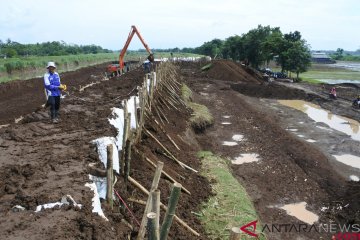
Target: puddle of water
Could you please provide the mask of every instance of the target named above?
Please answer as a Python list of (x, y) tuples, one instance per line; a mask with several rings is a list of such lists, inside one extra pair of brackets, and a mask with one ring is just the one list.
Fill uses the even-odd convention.
[[(351, 136), (355, 140), (360, 141), (360, 123), (352, 119), (351, 119), (333, 114), (330, 112), (323, 109), (319, 106), (311, 103), (300, 100), (277, 100), (282, 104), (286, 106), (294, 108), (301, 111), (305, 113), (312, 119), (317, 122), (322, 122), (326, 124), (331, 128), (335, 129), (344, 133)], [(323, 127), (317, 126), (321, 129)]]
[(308, 139), (306, 141), (311, 143), (318, 142), (316, 140), (312, 139)]
[(240, 141), (244, 140), (244, 135), (237, 134), (239, 135), (234, 135), (232, 136), (232, 140), (236, 141)]
[(360, 180), (358, 176), (352, 175), (350, 177), (351, 182), (352, 181), (354, 181), (359, 182)]
[(235, 160), (231, 160), (232, 164), (240, 165), (241, 164), (247, 163), (256, 162), (260, 160), (259, 155), (254, 153), (251, 153), (247, 154), (242, 154), (238, 157), (235, 158)]
[(284, 210), (288, 213), (286, 214), (293, 216), (302, 221), (306, 223), (311, 225), (318, 221), (319, 217), (319, 216), (307, 210), (306, 207), (307, 203), (305, 202), (302, 202), (298, 203), (285, 205), (279, 208)]
[(300, 134), (299, 134), (297, 136), (302, 138), (306, 137), (304, 135)]
[(293, 132), (299, 131), (298, 130), (298, 129), (286, 129)]
[(227, 141), (223, 141), (223, 145), (228, 146), (234, 146), (239, 144), (236, 142)]
[(204, 96), (208, 96), (209, 94), (208, 93), (200, 92), (200, 95)]
[(336, 160), (345, 164), (351, 166), (355, 168), (359, 168), (360, 170), (360, 157), (354, 155), (346, 154), (344, 155), (333, 155), (336, 159)]
[(226, 115), (225, 116), (221, 116), (226, 119), (230, 118), (230, 116)]
[(232, 123), (228, 122), (223, 122), (220, 124), (226, 125), (230, 125)]
[(0, 128), (8, 127), (10, 124), (6, 124), (4, 125), (0, 125)]

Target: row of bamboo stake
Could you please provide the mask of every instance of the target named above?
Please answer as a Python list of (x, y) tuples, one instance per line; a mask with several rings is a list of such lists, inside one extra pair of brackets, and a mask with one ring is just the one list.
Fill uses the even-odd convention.
[[(139, 105), (134, 101), (136, 129), (130, 129), (131, 115), (127, 108), (127, 100), (124, 101), (124, 112), (123, 147), (119, 152), (119, 157), (120, 175), (124, 176), (124, 181), (132, 184), (143, 192), (148, 197), (146, 202), (136, 199), (129, 199), (127, 200), (139, 204), (145, 205), (145, 211), (138, 232), (137, 240), (143, 240), (147, 230), (148, 239), (153, 240), (166, 239), (174, 219), (182, 226), (196, 236), (201, 235), (174, 214), (181, 190), (189, 195), (190, 192), (163, 170), (163, 163), (159, 162), (155, 163), (134, 147), (141, 139), (143, 133), (154, 140), (164, 151), (164, 155), (184, 168), (196, 172), (198, 171), (178, 160), (150, 131), (145, 128), (145, 118), (156, 124), (169, 140), (176, 149), (181, 150), (175, 142), (166, 132), (164, 128), (165, 124), (169, 122), (164, 113), (165, 108), (178, 110), (179, 105), (185, 105), (179, 94), (180, 90), (180, 84), (176, 79), (176, 71), (169, 65), (164, 64), (164, 67), (159, 67), (157, 73), (153, 72), (145, 77), (143, 84), (138, 89)], [(155, 168), (155, 173), (150, 191), (146, 190), (141, 184), (131, 177), (131, 153), (133, 149), (141, 158)], [(112, 145), (107, 146), (107, 169), (106, 173), (107, 179), (107, 190), (106, 199), (112, 210), (113, 202), (114, 186), (116, 178), (113, 171), (113, 161), (112, 157), (113, 149)], [(160, 190), (158, 190), (158, 184), (162, 174), (173, 183), (168, 206), (166, 206), (160, 202)], [(160, 227), (160, 209), (165, 210), (165, 216), (162, 224)], [(148, 87), (148, 77), (151, 81)], [(157, 121), (156, 117), (161, 121)], [(158, 74), (158, 79), (155, 77)]]

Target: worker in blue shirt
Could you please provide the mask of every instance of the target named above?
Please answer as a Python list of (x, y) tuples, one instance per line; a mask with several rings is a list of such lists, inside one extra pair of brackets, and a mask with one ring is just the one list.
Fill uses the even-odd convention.
[(61, 84), (59, 74), (55, 71), (56, 67), (54, 62), (48, 62), (47, 67), (47, 71), (44, 76), (44, 80), (45, 92), (47, 99), (46, 106), (50, 106), (50, 115), (52, 123), (58, 123), (59, 121), (58, 117), (59, 113), (60, 105), (61, 90), (65, 90), (66, 86)]

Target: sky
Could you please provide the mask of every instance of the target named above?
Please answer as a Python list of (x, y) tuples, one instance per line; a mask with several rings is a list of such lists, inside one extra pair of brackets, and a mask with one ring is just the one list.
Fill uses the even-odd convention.
[[(224, 40), (230, 36), (241, 35), (256, 27), (260, 24), (264, 26), (279, 27), (283, 33), (299, 31), (310, 46), (312, 50), (334, 50), (341, 48), (351, 51), (360, 50), (360, 0), (223, 0), (155, 0), (151, 1), (139, 0), (65, 0), (55, 1), (33, 0), (0, 0), (0, 39), (4, 41), (9, 38), (13, 41), (24, 43), (32, 43), (52, 41), (64, 41), (69, 44), (76, 44), (81, 45), (94, 44), (112, 50), (122, 49), (132, 25), (136, 26), (150, 48), (159, 49), (173, 48), (196, 47), (215, 38)], [(141, 42), (135, 36), (128, 49), (143, 49)]]

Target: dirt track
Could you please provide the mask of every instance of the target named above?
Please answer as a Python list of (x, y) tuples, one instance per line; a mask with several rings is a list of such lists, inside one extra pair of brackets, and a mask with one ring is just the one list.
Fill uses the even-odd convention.
[[(127, 213), (104, 211), (110, 222), (106, 222), (91, 212), (92, 193), (84, 184), (89, 181), (86, 165), (99, 161), (90, 141), (105, 135), (113, 136), (115, 132), (107, 120), (113, 107), (118, 105), (142, 81), (143, 72), (139, 69), (108, 81), (102, 81), (103, 65), (65, 74), (61, 77), (70, 87), (70, 95), (63, 100), (61, 115), (62, 122), (57, 125), (49, 124), (47, 112), (39, 107), (43, 104), (42, 79), (37, 79), (0, 85), (0, 124), (12, 124), (0, 129), (0, 166), (1, 182), (0, 189), (1, 235), (7, 238), (30, 239), (124, 239), (134, 233), (119, 221), (124, 218), (136, 226)], [(198, 64), (180, 63), (182, 79), (197, 93), (195, 100), (209, 107), (215, 118), (215, 125), (201, 134), (195, 137), (187, 127), (186, 119), (190, 116), (190, 112), (182, 108), (178, 111), (164, 109), (170, 123), (165, 128), (183, 151), (177, 151), (170, 143), (165, 144), (177, 157), (198, 170), (201, 164), (194, 154), (201, 148), (232, 159), (242, 153), (256, 152), (262, 159), (257, 163), (233, 166), (233, 173), (246, 188), (253, 200), (262, 223), (298, 223), (298, 219), (288, 216), (284, 211), (268, 206), (304, 201), (308, 203), (308, 209), (320, 215), (320, 222), (326, 223), (332, 220), (339, 222), (359, 222), (359, 183), (349, 182), (330, 165), (326, 146), (307, 143), (285, 130), (290, 125), (289, 112), (294, 118), (306, 118), (298, 112), (289, 110), (269, 100), (258, 100), (264, 98), (305, 99), (325, 103), (332, 107), (337, 106), (316, 95), (302, 90), (292, 90), (283, 86), (268, 86), (249, 69), (244, 69), (239, 65), (227, 61), (217, 63), (212, 71), (201, 73)], [(191, 211), (198, 211), (199, 204), (211, 194), (209, 183), (199, 175), (186, 171), (160, 154), (161, 150), (153, 140), (144, 135), (141, 144), (137, 147), (150, 158), (165, 161), (165, 170), (190, 191), (193, 195), (182, 194), (178, 209), (180, 216), (206, 238), (203, 228)], [(132, 176), (146, 187), (150, 187), (153, 171), (138, 155), (134, 155)], [(81, 210), (71, 207), (48, 210), (36, 214), (32, 211), (40, 204), (59, 201), (65, 194), (70, 194), (77, 202), (85, 206)], [(130, 185), (118, 182), (116, 186), (125, 199), (132, 197), (145, 199), (144, 195)], [(319, 234), (275, 234), (269, 234), (269, 239), (319, 239)], [(197, 239), (176, 224), (171, 233), (172, 239)], [(235, 147), (223, 146), (221, 142), (230, 140), (234, 134), (243, 134), (246, 140)], [(160, 185), (162, 202), (166, 202), (169, 191), (169, 182), (162, 179)], [(333, 207), (335, 201), (341, 205), (350, 204), (345, 210), (321, 212), (320, 208), (326, 206)], [(149, 123), (145, 126), (162, 141), (167, 141), (154, 124)], [(134, 204), (132, 208), (138, 220), (142, 217), (143, 206)], [(79, 85), (83, 86), (94, 81), (100, 83), (79, 92)], [(14, 212), (10, 209), (17, 204), (25, 207), (26, 211)], [(26, 117), (18, 125), (11, 122), (21, 115)], [(222, 125), (226, 114), (231, 125)], [(272, 103), (271, 107), (266, 107), (268, 102)]]

